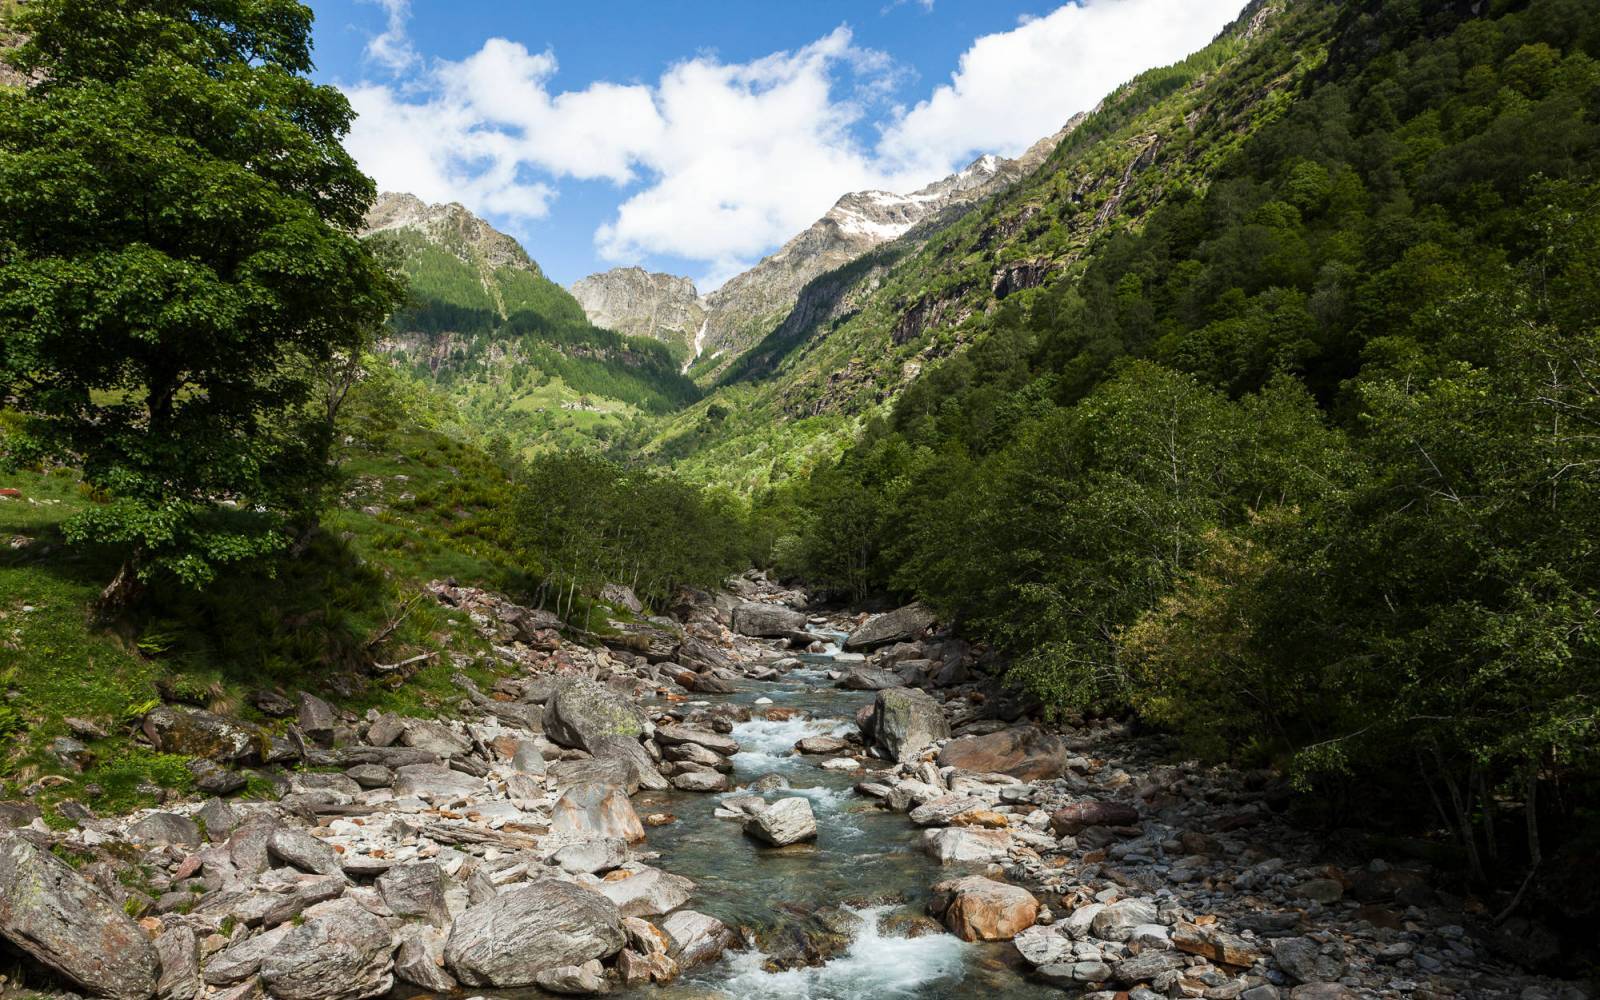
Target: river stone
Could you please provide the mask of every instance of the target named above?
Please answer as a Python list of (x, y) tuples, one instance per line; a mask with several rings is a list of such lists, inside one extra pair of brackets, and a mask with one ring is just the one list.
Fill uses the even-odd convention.
[(847, 637), (844, 642), (844, 649), (848, 651), (864, 651), (896, 642), (918, 639), (935, 622), (935, 614), (919, 603), (915, 603), (891, 612), (871, 618), (861, 627)]
[(260, 745), (260, 733), (234, 721), (200, 710), (161, 705), (146, 714), (142, 723), (142, 730), (156, 749), (162, 752), (229, 762), (238, 761), (257, 755)]
[(1107, 941), (1122, 942), (1128, 941), (1136, 927), (1157, 922), (1158, 914), (1155, 905), (1144, 900), (1131, 898), (1117, 901), (1106, 906), (1092, 918), (1091, 931), (1094, 937)]
[(791, 797), (777, 800), (766, 808), (745, 820), (743, 827), (745, 833), (770, 845), (780, 847), (808, 840), (814, 840), (817, 836), (817, 826), (809, 801), (802, 797)]
[(436, 993), (453, 992), (457, 987), (455, 980), (444, 968), (445, 933), (437, 928), (423, 924), (408, 924), (397, 932), (399, 947), (394, 958), (394, 974), (396, 979)]
[(384, 994), (393, 986), (392, 964), (393, 936), (384, 920), (368, 911), (353, 899), (345, 898), (315, 907), (303, 924), (293, 929), (262, 962), (260, 973), (269, 994), (282, 1000), (359, 1000)]
[(829, 756), (835, 755), (848, 748), (849, 744), (846, 740), (837, 737), (826, 735), (820, 735), (804, 738), (796, 742), (794, 749), (801, 754)]
[(964, 795), (951, 794), (938, 797), (915, 807), (910, 812), (908, 817), (915, 825), (927, 827), (952, 825), (952, 820), (957, 816), (977, 810), (986, 810), (989, 804), (984, 800)]
[(451, 919), (445, 897), (446, 881), (443, 869), (434, 861), (421, 861), (394, 866), (376, 879), (376, 886), (385, 904), (398, 916), (405, 918), (416, 918), (439, 927), (446, 927)]
[(270, 855), (305, 872), (342, 877), (343, 873), (337, 853), (327, 844), (303, 830), (295, 828), (280, 827), (272, 831), (267, 841), (267, 848)]
[(731, 764), (728, 759), (704, 747), (694, 743), (681, 743), (663, 747), (662, 752), (664, 758), (669, 761), (693, 763), (716, 770), (731, 770)]
[(398, 768), (393, 786), (395, 797), (413, 797), (427, 799), (452, 799), (481, 795), (484, 790), (483, 780), (439, 764), (422, 763), (405, 765)]
[(198, 846), (202, 839), (198, 825), (188, 817), (159, 812), (149, 814), (127, 829), (127, 835), (130, 840), (144, 845), (159, 847), (178, 845), (183, 846)]
[(887, 671), (864, 666), (858, 666), (851, 669), (846, 675), (836, 682), (837, 687), (849, 690), (872, 691), (905, 687), (907, 682), (897, 674)]
[(716, 960), (725, 951), (738, 943), (738, 936), (719, 920), (694, 910), (678, 910), (665, 918), (659, 926), (670, 942), (669, 954), (685, 969)]
[(722, 756), (731, 756), (739, 751), (738, 743), (730, 737), (685, 725), (665, 725), (656, 729), (655, 738), (657, 743), (664, 747), (681, 744), (693, 744), (704, 748)]
[(0, 834), (0, 936), (92, 995), (122, 1000), (148, 1000), (156, 990), (158, 972), (156, 952), (141, 929), (101, 891), (60, 860), (21, 835), (7, 831)]
[(595, 748), (591, 751), (597, 759), (620, 761), (627, 769), (627, 784), (634, 789), (662, 790), (670, 787), (668, 780), (660, 773), (649, 753), (636, 738), (621, 736), (601, 736), (594, 739)]
[(1236, 935), (1223, 932), (1210, 927), (1202, 927), (1187, 923), (1179, 923), (1173, 928), (1172, 941), (1176, 949), (1190, 954), (1199, 955), (1221, 964), (1244, 968), (1251, 966), (1262, 956), (1256, 943)]
[(683, 640), (676, 651), (673, 659), (699, 673), (720, 670), (731, 670), (734, 664), (725, 651), (706, 641), (692, 636)]
[(543, 879), (507, 891), (462, 912), (452, 928), (445, 950), (445, 962), (462, 985), (504, 987), (535, 985), (539, 971), (610, 957), (627, 943), (617, 906), (599, 893), (551, 879)]
[(1050, 818), (1051, 829), (1059, 835), (1075, 836), (1087, 828), (1099, 826), (1136, 826), (1139, 822), (1139, 814), (1133, 806), (1117, 802), (1091, 801), (1073, 803), (1056, 810)]
[(696, 770), (681, 772), (670, 779), (674, 788), (684, 791), (703, 792), (718, 792), (727, 790), (728, 784), (726, 776), (714, 770)]
[(584, 839), (612, 837), (631, 843), (645, 840), (644, 829), (624, 790), (614, 785), (594, 783), (566, 789), (552, 808), (550, 828), (552, 833), (575, 839)]
[(206, 960), (202, 975), (206, 983), (215, 986), (229, 986), (256, 977), (265, 958), (276, 949), (287, 935), (295, 929), (291, 924), (285, 924), (233, 944)]
[(544, 991), (562, 995), (594, 995), (605, 991), (604, 969), (599, 961), (591, 960), (581, 965), (565, 966), (540, 971), (535, 978), (536, 985)]
[(618, 868), (627, 860), (627, 843), (619, 838), (606, 837), (589, 839), (565, 845), (554, 852), (549, 860), (570, 874), (591, 874), (605, 872)]
[(995, 941), (1010, 940), (1023, 930), (1033, 926), (1039, 911), (1038, 901), (1026, 889), (977, 876), (968, 876), (939, 882), (933, 888), (935, 910), (941, 912), (945, 924), (953, 934), (967, 941)]
[(625, 877), (618, 878), (623, 872), (616, 872), (597, 886), (598, 890), (615, 904), (623, 917), (649, 917), (667, 913), (688, 901), (695, 884), (689, 879), (653, 868), (641, 866)]
[(938, 759), (941, 766), (949, 766), (975, 773), (1002, 773), (1027, 781), (1055, 778), (1065, 773), (1071, 755), (1060, 737), (1046, 733), (1034, 726), (1020, 726), (985, 735), (967, 736), (952, 740), (941, 749)]
[(937, 700), (925, 692), (914, 689), (899, 688), (879, 691), (874, 702), (870, 739), (892, 759), (902, 760), (915, 755), (928, 745), (950, 736), (949, 725)]
[(1014, 943), (1022, 957), (1034, 966), (1053, 964), (1071, 960), (1073, 953), (1073, 941), (1065, 934), (1061, 925), (1044, 926), (1036, 924), (1014, 935)]
[(924, 832), (924, 851), (944, 865), (985, 863), (1005, 860), (1011, 839), (1007, 831), (969, 828), (946, 827), (929, 829)]
[(596, 738), (604, 736), (622, 736), (637, 739), (651, 734), (651, 726), (641, 710), (630, 700), (618, 692), (585, 678), (572, 678), (559, 683), (545, 704), (543, 712), (543, 726), (547, 736), (558, 745), (595, 752)]
[(204, 988), (199, 969), (199, 941), (193, 929), (185, 924), (174, 924), (163, 931), (154, 941), (160, 972), (156, 990), (157, 1000), (191, 1000)]
[(803, 630), (806, 625), (806, 617), (804, 613), (779, 605), (748, 602), (734, 608), (732, 614), (732, 627), (734, 631), (747, 636), (767, 638), (782, 638), (795, 631)]

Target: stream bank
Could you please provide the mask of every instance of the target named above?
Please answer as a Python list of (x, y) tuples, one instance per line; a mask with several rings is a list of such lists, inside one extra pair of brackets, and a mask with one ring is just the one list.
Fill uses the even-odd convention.
[[(1417, 864), (1333, 864), (1328, 846), (1285, 823), (1275, 780), (1181, 761), (1168, 746), (1106, 725), (1061, 732), (1031, 724), (961, 641), (930, 633), (931, 617), (914, 608), (882, 616), (806, 616), (805, 595), (747, 577), (734, 595), (685, 593), (670, 619), (625, 626), (605, 649), (566, 642), (548, 617), (485, 592), (439, 583), (434, 596), (464, 611), (494, 644), (504, 673), (490, 692), (461, 677), (461, 720), (351, 717), (306, 692), (283, 700), (289, 718), (275, 731), (172, 705), (153, 710), (142, 727), (156, 750), (202, 755), (196, 774), (224, 794), (251, 772), (273, 781), (282, 795), (266, 802), (219, 795), (116, 818), (81, 812), (75, 830), (51, 831), (20, 802), (2, 812), (13, 831), (0, 836), (0, 935), (32, 956), (22, 984), (115, 998), (341, 1000), (459, 991), (511, 997), (609, 992), (630, 996), (819, 998), (1091, 995), (1264, 1000), (1394, 996), (1582, 1000), (1578, 986), (1523, 974), (1499, 956), (1520, 939), (1495, 940), (1472, 926), (1469, 902), (1448, 896)], [(786, 799), (816, 827), (785, 848), (765, 846), (750, 835)]]

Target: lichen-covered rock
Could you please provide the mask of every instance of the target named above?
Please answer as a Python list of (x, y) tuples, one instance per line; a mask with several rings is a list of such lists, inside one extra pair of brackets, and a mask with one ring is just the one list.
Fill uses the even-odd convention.
[(650, 735), (652, 727), (638, 706), (617, 692), (586, 678), (573, 678), (559, 683), (544, 706), (543, 725), (546, 735), (558, 745), (582, 749), (594, 754), (597, 738), (605, 736), (621, 736), (633, 738)]
[(233, 762), (258, 757), (264, 739), (259, 732), (238, 722), (200, 710), (161, 705), (147, 713), (142, 724), (143, 732), (158, 751), (204, 758), (215, 761)]
[(610, 957), (627, 943), (616, 904), (594, 891), (546, 878), (508, 891), (464, 911), (454, 923), (445, 950), (446, 964), (460, 982), (468, 986), (511, 987), (535, 985), (539, 972)]
[(916, 689), (896, 688), (878, 691), (874, 703), (869, 734), (864, 734), (891, 759), (907, 759), (936, 741), (950, 738), (949, 724), (937, 700), (925, 692)]
[(91, 995), (121, 1000), (147, 1000), (155, 993), (159, 971), (156, 953), (143, 931), (109, 898), (70, 867), (20, 834), (0, 831), (0, 936)]
[(294, 928), (262, 962), (260, 974), (269, 994), (282, 1000), (355, 1000), (382, 995), (393, 986), (393, 937), (386, 923), (348, 897), (318, 906), (301, 926)]

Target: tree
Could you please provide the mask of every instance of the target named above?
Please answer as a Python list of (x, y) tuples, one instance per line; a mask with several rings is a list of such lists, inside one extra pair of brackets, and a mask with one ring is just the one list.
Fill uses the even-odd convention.
[(8, 57), (14, 66), (41, 81), (28, 89), (0, 93), (0, 393), (25, 419), (3, 445), (8, 462), (75, 461), (104, 500), (68, 525), (70, 539), (117, 545), (127, 556), (107, 599), (126, 599), (138, 581), (169, 573), (190, 587), (205, 584), (222, 564), (278, 550), (315, 509), (332, 435), (326, 409), (317, 405), (318, 378), (340, 359), (351, 359), (400, 298), (396, 279), (354, 235), (376, 191), (341, 145), (354, 115), (339, 91), (309, 82), (311, 10), (291, 0), (33, 0), (16, 18), (28, 41)]

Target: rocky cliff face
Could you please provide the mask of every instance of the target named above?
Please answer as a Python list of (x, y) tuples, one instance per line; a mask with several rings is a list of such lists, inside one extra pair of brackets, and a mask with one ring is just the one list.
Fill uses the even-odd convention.
[(695, 342), (705, 323), (708, 310), (690, 279), (659, 273), (649, 273), (638, 267), (626, 267), (588, 276), (572, 285), (570, 291), (582, 306), (591, 324), (627, 335), (646, 337), (666, 342), (690, 355), (695, 352)]
[(498, 231), (457, 203), (430, 206), (414, 195), (402, 193), (382, 193), (368, 212), (362, 237), (381, 232), (413, 232), (422, 236), (427, 242), (447, 250), (464, 262), (490, 271), (506, 267), (541, 275), (540, 269), (516, 240)]

